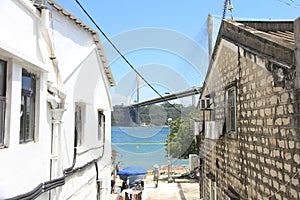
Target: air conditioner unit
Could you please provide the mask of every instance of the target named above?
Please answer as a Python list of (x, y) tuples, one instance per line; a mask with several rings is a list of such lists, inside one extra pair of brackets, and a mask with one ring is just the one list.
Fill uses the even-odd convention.
[(214, 135), (215, 123), (214, 121), (208, 121), (206, 122), (205, 123), (205, 138), (214, 139), (215, 139), (213, 135)]
[(200, 131), (200, 122), (199, 121), (195, 121), (194, 124), (194, 134), (195, 136), (199, 135)]
[(218, 139), (222, 133), (222, 122), (218, 121), (206, 121), (205, 124), (205, 137), (211, 139)]

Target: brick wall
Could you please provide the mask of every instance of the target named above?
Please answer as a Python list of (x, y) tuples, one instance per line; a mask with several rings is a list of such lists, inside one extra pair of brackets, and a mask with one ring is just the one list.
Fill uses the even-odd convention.
[[(300, 177), (299, 173), (300, 169), (300, 117), (299, 113), (300, 104), (299, 91), (295, 90), (293, 79), (285, 80), (283, 87), (274, 87), (276, 76), (270, 67), (270, 62), (266, 59), (242, 48), (225, 41), (223, 41), (219, 48), (218, 54), (207, 79), (203, 95), (204, 96), (213, 92), (215, 93), (213, 110), (200, 111), (200, 118), (203, 119), (203, 111), (206, 115), (205, 120), (213, 120), (218, 121), (224, 124), (225, 108), (226, 103), (225, 88), (236, 80), (237, 104), (237, 108), (236, 112), (237, 120), (237, 129), (236, 133), (226, 133), (217, 140), (212, 140), (202, 137), (201, 148), (200, 152), (203, 156), (205, 163), (203, 175), (204, 175), (204, 199), (210, 199), (211, 181), (213, 178), (206, 174), (213, 173), (217, 186), (217, 199), (227, 199), (226, 191), (230, 185), (242, 197), (246, 199), (300, 199)], [(209, 118), (211, 112), (215, 112), (215, 119)]]

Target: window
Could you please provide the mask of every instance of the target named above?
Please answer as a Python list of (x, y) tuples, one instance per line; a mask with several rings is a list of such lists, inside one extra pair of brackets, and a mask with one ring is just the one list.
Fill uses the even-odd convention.
[(211, 108), (211, 106), (210, 99), (208, 98), (204, 98), (206, 99), (201, 99), (201, 109), (207, 109)]
[(206, 103), (205, 99), (201, 99), (201, 109), (205, 109), (206, 107)]
[(4, 146), (4, 136), (5, 124), (5, 120), (6, 98), (6, 65), (7, 65), (5, 61), (0, 60), (0, 147), (3, 146)]
[(105, 137), (105, 116), (103, 112), (104, 111), (98, 111), (98, 140), (101, 140), (102, 139), (104, 143)]
[(35, 108), (36, 86), (36, 75), (27, 71), (27, 70), (23, 69), (22, 72), (22, 84), (21, 101), (20, 122), (20, 143), (26, 143), (34, 140), (35, 118)]
[(236, 130), (236, 92), (235, 88), (231, 88), (227, 90), (227, 124), (226, 128), (227, 132), (235, 132)]
[(83, 111), (84, 107), (81, 105), (76, 105), (75, 108), (75, 137), (77, 137), (77, 145), (79, 146), (83, 145)]
[(206, 100), (206, 108), (210, 108), (211, 105), (210, 100), (208, 97)]

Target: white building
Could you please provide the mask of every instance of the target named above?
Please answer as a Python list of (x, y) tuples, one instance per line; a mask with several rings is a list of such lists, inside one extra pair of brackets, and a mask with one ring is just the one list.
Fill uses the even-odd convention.
[(0, 37), (0, 140), (0, 199), (109, 199), (110, 191), (111, 167), (111, 103), (109, 88), (115, 84), (98, 35), (95, 31), (84, 24), (80, 20), (52, 1), (44, 2), (37, 4), (29, 0), (0, 0), (0, 22), (1, 26)]

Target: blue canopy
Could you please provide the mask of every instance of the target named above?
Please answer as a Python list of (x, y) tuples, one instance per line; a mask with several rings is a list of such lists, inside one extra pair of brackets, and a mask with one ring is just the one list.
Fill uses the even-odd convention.
[(121, 170), (116, 174), (121, 175), (129, 175), (127, 176), (134, 175), (142, 175), (147, 174), (147, 171), (144, 169), (140, 167), (136, 167), (132, 166), (130, 167), (126, 167)]

